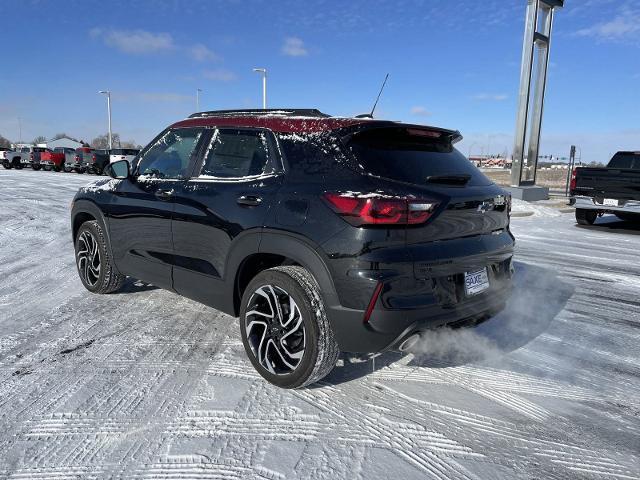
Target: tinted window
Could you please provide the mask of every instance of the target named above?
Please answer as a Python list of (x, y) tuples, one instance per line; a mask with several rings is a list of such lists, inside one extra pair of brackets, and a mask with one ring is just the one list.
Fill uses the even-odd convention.
[(349, 141), (348, 146), (361, 168), (373, 175), (415, 184), (426, 184), (428, 177), (468, 176), (469, 180), (466, 185), (489, 185), (493, 183), (477, 169), (466, 157), (453, 147), (449, 141), (429, 137), (422, 133), (413, 133), (404, 128), (369, 129), (356, 135)]
[(346, 159), (338, 138), (331, 134), (325, 133), (315, 133), (313, 134), (280, 134), (278, 138), (286, 159), (288, 167), (293, 175), (318, 175), (329, 174), (346, 163)]
[(265, 131), (223, 129), (225, 130), (218, 130), (207, 150), (203, 167), (200, 175), (221, 178), (238, 178), (273, 173), (269, 147)]
[(110, 152), (111, 155), (127, 155), (134, 156), (138, 154), (139, 150), (135, 149), (112, 149)]
[(181, 129), (169, 130), (145, 151), (138, 164), (138, 173), (141, 175), (146, 175), (158, 178), (184, 178), (187, 174), (187, 169), (203, 131), (202, 129), (195, 129)]
[(640, 169), (640, 154), (621, 152), (616, 153), (607, 166), (611, 168), (630, 169)]

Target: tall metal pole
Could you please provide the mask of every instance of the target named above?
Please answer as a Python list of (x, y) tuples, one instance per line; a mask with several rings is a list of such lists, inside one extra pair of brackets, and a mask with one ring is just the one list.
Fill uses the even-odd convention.
[(262, 74), (262, 104), (263, 104), (262, 108), (265, 109), (267, 108), (267, 72), (266, 68), (254, 68), (253, 71)]
[(111, 108), (110, 91), (100, 91), (99, 93), (101, 94), (105, 94), (107, 98), (108, 121), (108, 143), (110, 151), (113, 147), (112, 142), (112, 123)]
[(197, 88), (196, 91), (196, 111), (199, 112), (200, 110), (200, 93), (203, 91), (199, 88)]
[[(527, 0), (527, 8), (520, 77), (519, 102), (517, 114), (511, 178), (511, 186), (518, 187), (535, 185), (544, 102), (554, 13), (554, 8), (562, 8), (565, 0)], [(536, 79), (533, 79), (534, 61), (537, 65)], [(525, 156), (527, 133), (529, 138), (527, 155)], [(533, 56), (537, 48), (537, 59)], [(534, 89), (532, 101), (532, 86)]]
[(22, 134), (21, 121), (21, 117), (18, 117), (19, 129), (19, 143), (22, 143)]

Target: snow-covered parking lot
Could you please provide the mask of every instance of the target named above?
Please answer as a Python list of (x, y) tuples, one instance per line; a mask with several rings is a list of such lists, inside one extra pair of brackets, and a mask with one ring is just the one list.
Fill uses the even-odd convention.
[(76, 189), (96, 177), (64, 173), (0, 170), (0, 478), (204, 478), (495, 479), (640, 478), (640, 228), (608, 217), (592, 228), (577, 227), (570, 213), (545, 214), (545, 208), (533, 216), (512, 219), (517, 242), (517, 290), (507, 311), (472, 330), (441, 331), (425, 339), (419, 356), (388, 353), (368, 362), (344, 356), (332, 374), (320, 385), (297, 391), (278, 390), (260, 379), (244, 356), (235, 319), (150, 285), (129, 281), (123, 293), (99, 296), (85, 292), (76, 274), (69, 230), (68, 208)]

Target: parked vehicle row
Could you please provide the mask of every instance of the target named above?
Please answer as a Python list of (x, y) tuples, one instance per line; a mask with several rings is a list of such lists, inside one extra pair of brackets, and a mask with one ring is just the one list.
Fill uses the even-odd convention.
[(613, 214), (622, 220), (635, 221), (640, 221), (640, 151), (621, 151), (616, 153), (605, 168), (589, 167), (577, 167), (572, 173), (570, 187), (571, 198), (569, 203), (576, 208), (576, 221), (582, 225), (592, 225), (598, 217), (608, 213)]
[(52, 150), (44, 147), (26, 146), (22, 146), (18, 148), (10, 149), (5, 147), (0, 150), (0, 159), (5, 169), (21, 169), (27, 167), (37, 170), (43, 169), (48, 170), (69, 172), (74, 171), (78, 173), (90, 173), (102, 175), (106, 166), (110, 163), (122, 160), (133, 161), (139, 151), (135, 149), (94, 149), (90, 147), (71, 148), (63, 147), (57, 147)]

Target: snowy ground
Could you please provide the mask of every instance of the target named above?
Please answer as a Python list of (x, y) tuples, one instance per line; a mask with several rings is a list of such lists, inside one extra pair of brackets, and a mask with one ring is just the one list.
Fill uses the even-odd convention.
[(0, 170), (0, 478), (298, 478), (495, 479), (640, 478), (640, 228), (612, 219), (602, 219), (595, 228), (576, 227), (571, 214), (545, 215), (543, 209), (533, 216), (513, 219), (513, 230), (517, 237), (518, 291), (507, 311), (473, 330), (443, 331), (424, 340), (422, 356), (387, 354), (365, 363), (346, 357), (323, 384), (305, 390), (285, 391), (269, 386), (254, 373), (243, 352), (235, 319), (151, 286), (130, 282), (123, 293), (99, 297), (85, 292), (75, 274), (67, 208), (76, 189), (96, 177), (64, 173)]

